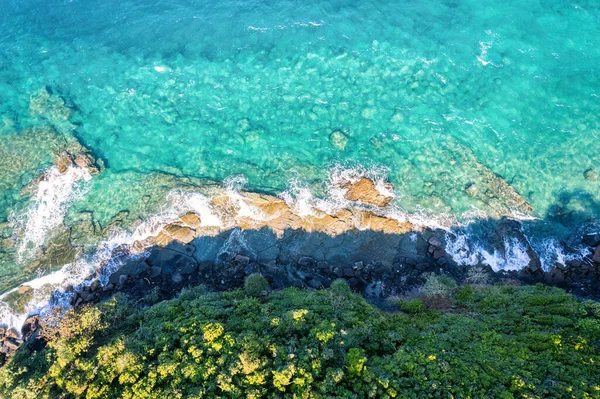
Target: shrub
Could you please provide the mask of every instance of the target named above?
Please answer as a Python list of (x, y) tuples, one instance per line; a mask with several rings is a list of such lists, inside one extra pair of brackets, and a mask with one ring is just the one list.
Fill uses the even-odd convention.
[(401, 310), (410, 314), (416, 314), (421, 313), (425, 311), (425, 307), (423, 302), (419, 299), (412, 299), (410, 300), (406, 300), (402, 301), (399, 303), (399, 307)]
[(426, 282), (422, 289), (423, 296), (446, 295), (457, 287), (456, 282), (449, 277), (441, 275), (437, 275), (433, 273), (425, 274)]
[(267, 280), (259, 273), (255, 273), (246, 277), (244, 283), (244, 291), (248, 296), (255, 297), (261, 297), (267, 295), (269, 287)]

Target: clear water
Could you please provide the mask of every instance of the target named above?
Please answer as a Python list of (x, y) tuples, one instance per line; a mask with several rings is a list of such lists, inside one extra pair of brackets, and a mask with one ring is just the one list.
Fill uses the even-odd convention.
[[(198, 177), (219, 182), (242, 173), (248, 181), (245, 189), (280, 193), (298, 181), (323, 196), (332, 171), (338, 168), (365, 168), (387, 176), (396, 188), (395, 206), (411, 214), (495, 217), (515, 212), (513, 204), (502, 197), (489, 199), (489, 176), (500, 176), (533, 207), (532, 215), (550, 223), (549, 231), (563, 234), (600, 213), (600, 180), (587, 180), (583, 173), (591, 168), (600, 175), (600, 4), (592, 0), (511, 0), (491, 2), (472, 0), (263, 1), (149, 0), (110, 1), (88, 0), (0, 0), (0, 223), (25, 217), (34, 199), (23, 194), (21, 189), (47, 169), (64, 140), (77, 139), (106, 164), (106, 170), (59, 204), (65, 211), (65, 224), (74, 223), (84, 210), (93, 212), (96, 221), (105, 226), (119, 211), (128, 210), (130, 220), (141, 220), (153, 212), (171, 189)], [(42, 88), (65, 100), (74, 113), (65, 118), (48, 109), (31, 113), (29, 100)], [(25, 273), (11, 248), (0, 254), (0, 278)], [(0, 234), (19, 235), (17, 223), (2, 224)], [(479, 191), (474, 197), (465, 189), (475, 181)], [(29, 129), (49, 125), (57, 132)]]

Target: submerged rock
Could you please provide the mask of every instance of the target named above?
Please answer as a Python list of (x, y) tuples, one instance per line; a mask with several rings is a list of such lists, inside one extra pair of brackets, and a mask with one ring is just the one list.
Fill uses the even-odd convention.
[(598, 173), (593, 169), (589, 168), (591, 169), (586, 170), (583, 175), (584, 175), (584, 178), (589, 181), (597, 181), (599, 177), (598, 178)]
[(331, 134), (329, 139), (331, 144), (338, 149), (342, 151), (346, 148), (348, 142), (348, 138), (346, 134), (339, 130), (334, 130)]

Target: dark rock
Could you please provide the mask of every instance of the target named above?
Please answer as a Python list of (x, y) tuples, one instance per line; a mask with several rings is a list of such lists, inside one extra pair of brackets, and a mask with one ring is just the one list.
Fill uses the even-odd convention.
[(244, 268), (244, 272), (247, 276), (248, 275), (261, 272), (260, 271), (260, 268), (258, 264), (253, 262), (254, 263), (251, 263)]
[(330, 269), (330, 266), (328, 262), (324, 261), (319, 261), (317, 264), (317, 268), (320, 270), (326, 270)]
[(149, 275), (152, 279), (156, 278), (160, 276), (162, 272), (162, 270), (160, 267), (154, 266), (152, 267), (151, 267)]
[(93, 292), (97, 291), (100, 286), (100, 281), (96, 279), (90, 285), (90, 291)]
[(234, 262), (238, 264), (238, 265), (245, 266), (249, 264), (250, 262), (250, 258), (246, 256), (242, 255), (236, 255), (234, 259)]
[(434, 259), (439, 259), (445, 256), (446, 254), (444, 250), (442, 249), (438, 249), (434, 251), (433, 254)]
[(127, 282), (128, 276), (123, 274), (119, 276), (119, 283), (117, 283), (121, 286), (122, 286)]
[(183, 280), (183, 277), (181, 273), (177, 272), (171, 276), (171, 280), (176, 284), (180, 284)]
[(433, 236), (429, 238), (428, 243), (433, 246), (436, 247), (441, 247), (442, 243), (440, 239), (434, 236)]
[(307, 284), (310, 288), (317, 289), (321, 288), (322, 285), (320, 279), (316, 278), (311, 278), (307, 280)]
[(364, 292), (366, 296), (373, 297), (382, 297), (384, 294), (384, 286), (382, 282), (380, 281), (374, 281), (366, 286)]
[(600, 233), (592, 233), (590, 234), (586, 234), (583, 238), (583, 242), (587, 245), (591, 247), (597, 247), (600, 243)]
[(340, 277), (340, 278), (344, 276), (344, 273), (342, 269), (338, 267), (337, 266), (334, 270), (334, 273), (338, 276), (336, 277)]
[(364, 267), (364, 263), (361, 261), (359, 261), (354, 263), (353, 268), (355, 270), (362, 270)]
[(316, 260), (310, 257), (306, 256), (302, 257), (298, 260), (298, 265), (304, 267), (312, 267), (316, 264)]
[(70, 304), (71, 306), (75, 306), (76, 303), (79, 298), (80, 298), (79, 293), (76, 292), (71, 298), (70, 300)]
[(353, 277), (347, 281), (347, 282), (349, 286), (353, 288), (357, 287), (360, 283), (360, 282), (357, 278)]
[(189, 275), (193, 274), (196, 270), (197, 269), (197, 265), (195, 262), (191, 262), (180, 268), (179, 271), (182, 275)]
[(141, 262), (137, 264), (134, 270), (134, 275), (138, 276), (148, 271), (150, 267), (145, 261), (141, 261)]
[(343, 269), (343, 276), (346, 277), (353, 277), (354, 275), (354, 270), (352, 268), (348, 267)]

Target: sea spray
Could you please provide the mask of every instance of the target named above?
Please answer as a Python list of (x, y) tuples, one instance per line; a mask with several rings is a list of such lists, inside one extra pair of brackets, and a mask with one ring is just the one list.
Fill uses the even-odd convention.
[(88, 170), (71, 164), (64, 173), (60, 173), (57, 166), (53, 166), (46, 171), (39, 182), (30, 207), (24, 215), (12, 215), (10, 219), (11, 224), (16, 231), (22, 232), (17, 249), (17, 261), (24, 262), (34, 258), (39, 248), (52, 237), (56, 230), (62, 223), (69, 207), (74, 201), (82, 197), (89, 187), (85, 183), (91, 181), (91, 176)]

